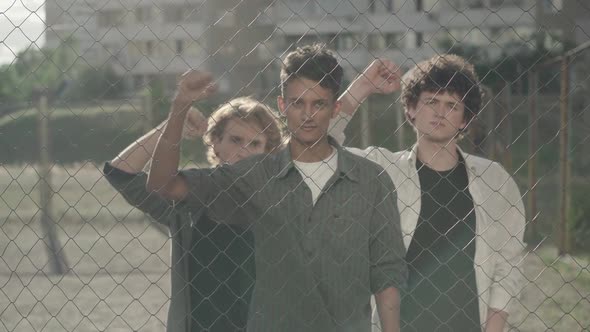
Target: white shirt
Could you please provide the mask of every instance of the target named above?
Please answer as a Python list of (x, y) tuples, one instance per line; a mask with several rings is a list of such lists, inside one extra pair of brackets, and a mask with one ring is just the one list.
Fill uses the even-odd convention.
[(316, 201), (325, 185), (334, 174), (336, 170), (338, 157), (336, 149), (334, 149), (331, 155), (322, 161), (309, 163), (297, 161), (293, 161), (297, 169), (300, 173), (309, 189), (311, 190), (313, 203), (315, 205)]
[[(487, 159), (467, 154), (459, 150), (465, 161), (469, 179), (469, 191), (473, 198), (476, 216), (476, 250), (474, 261), (481, 325), (485, 326), (488, 307), (509, 312), (508, 306), (512, 299), (517, 299), (523, 286), (524, 276), (519, 267), (523, 259), (523, 253), (526, 247), (523, 238), (525, 227), (525, 211), (519, 189), (511, 176), (500, 164)], [(404, 243), (407, 249), (411, 242), (417, 223), (421, 207), (421, 191), (416, 162), (416, 145), (412, 150), (393, 153), (385, 148), (371, 147), (364, 150), (353, 148), (346, 148), (350, 152), (364, 157), (382, 166), (391, 178), (397, 190), (398, 206)], [(330, 134), (341, 144), (345, 138), (343, 131), (350, 118), (345, 116), (335, 118)], [(373, 316), (373, 331), (380, 331), (378, 316)]]

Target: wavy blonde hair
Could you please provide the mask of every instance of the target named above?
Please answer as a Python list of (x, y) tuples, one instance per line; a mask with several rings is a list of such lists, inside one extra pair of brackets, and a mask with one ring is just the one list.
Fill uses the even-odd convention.
[(214, 140), (221, 140), (223, 136), (228, 123), (233, 119), (238, 119), (262, 128), (262, 133), (266, 138), (265, 153), (272, 153), (278, 150), (282, 145), (282, 140), (283, 126), (276, 116), (274, 111), (267, 105), (251, 97), (240, 97), (231, 100), (223, 104), (209, 117), (208, 124), (208, 129), (203, 138), (208, 150), (207, 153), (207, 159), (213, 165), (218, 165), (220, 161), (214, 150)]

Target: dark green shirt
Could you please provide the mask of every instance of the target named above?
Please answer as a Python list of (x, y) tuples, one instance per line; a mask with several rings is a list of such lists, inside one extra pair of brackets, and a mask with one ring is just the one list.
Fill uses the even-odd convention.
[(191, 221), (190, 215), (181, 209), (174, 209), (170, 202), (146, 191), (147, 174), (143, 173), (130, 174), (113, 167), (107, 163), (104, 167), (104, 173), (109, 182), (122, 194), (129, 203), (152, 216), (160, 223), (170, 228), (172, 253), (171, 269), (172, 285), (167, 328), (167, 332), (196, 332), (200, 331), (221, 332), (242, 331), (246, 329), (248, 310), (255, 278), (253, 255), (253, 236), (246, 228), (233, 225), (224, 225), (210, 221), (204, 214), (200, 219)]
[(389, 287), (401, 288), (405, 285), (407, 274), (395, 190), (390, 178), (379, 165), (345, 151), (338, 146), (338, 165), (335, 173), (323, 189), (314, 206), (311, 193), (292, 161), (288, 147), (276, 154), (256, 156), (231, 166), (226, 165), (213, 169), (191, 169), (183, 172), (192, 192), (180, 205), (197, 217), (204, 213), (213, 220), (224, 223), (248, 223), (255, 237), (256, 282), (249, 316), (248, 331), (370, 331), (370, 295)]

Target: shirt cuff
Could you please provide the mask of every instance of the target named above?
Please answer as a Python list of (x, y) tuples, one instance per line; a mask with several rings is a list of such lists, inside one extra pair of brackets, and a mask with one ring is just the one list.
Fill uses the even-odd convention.
[(504, 289), (501, 285), (498, 284), (491, 287), (490, 296), (488, 307), (493, 308), (498, 310), (507, 311), (511, 300), (513, 298), (508, 291)]

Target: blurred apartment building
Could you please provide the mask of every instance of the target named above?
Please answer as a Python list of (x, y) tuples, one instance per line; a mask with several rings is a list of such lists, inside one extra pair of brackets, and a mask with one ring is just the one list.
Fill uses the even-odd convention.
[[(93, 66), (110, 65), (124, 77), (130, 89), (138, 89), (158, 77), (172, 90), (178, 76), (189, 68), (203, 68), (220, 77), (221, 91), (231, 95), (262, 94), (276, 86), (278, 79), (279, 58), (292, 46), (318, 41), (326, 42), (339, 54), (350, 79), (370, 61), (377, 57), (388, 57), (407, 67), (456, 43), (485, 47), (493, 56), (517, 41), (540, 42), (534, 38), (539, 30), (549, 31), (556, 39), (567, 39), (578, 43), (590, 39), (590, 6), (584, 1), (542, 0), (273, 0), (112, 0), (107, 2), (96, 0), (46, 0), (47, 46), (54, 47), (70, 36), (77, 53)], [(544, 43), (554, 42), (548, 36)]]

